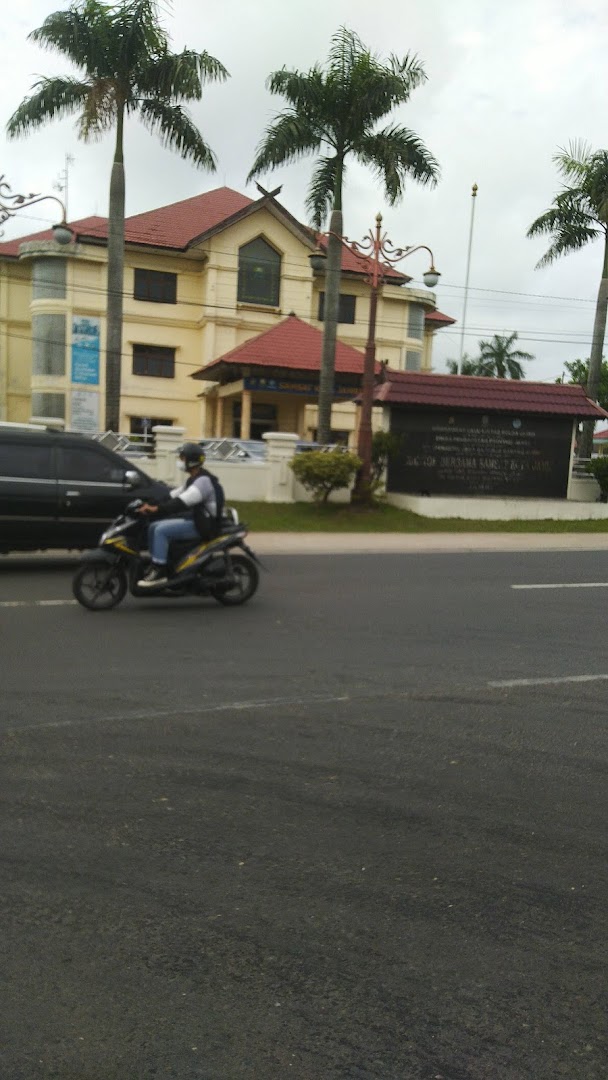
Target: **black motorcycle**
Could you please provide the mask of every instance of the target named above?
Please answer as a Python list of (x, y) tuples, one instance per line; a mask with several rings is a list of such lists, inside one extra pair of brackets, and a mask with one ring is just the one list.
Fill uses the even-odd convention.
[(145, 598), (196, 596), (211, 596), (223, 605), (242, 605), (255, 594), (259, 581), (259, 560), (245, 542), (247, 527), (239, 522), (235, 510), (227, 510), (222, 520), (219, 536), (211, 541), (173, 541), (169, 547), (168, 579), (163, 585), (141, 588), (137, 584), (150, 566), (150, 557), (145, 549), (148, 519), (136, 512), (143, 502), (139, 499), (131, 502), (100, 537), (99, 547), (84, 554), (82, 563), (73, 580), (73, 593), (77, 601), (89, 610), (109, 610), (117, 606), (129, 591), (133, 596)]

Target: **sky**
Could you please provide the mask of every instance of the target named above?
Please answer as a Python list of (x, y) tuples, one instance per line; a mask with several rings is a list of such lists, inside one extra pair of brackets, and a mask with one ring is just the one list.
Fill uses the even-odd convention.
[[(433, 369), (443, 371), (448, 358), (477, 354), (479, 340), (517, 331), (520, 347), (536, 358), (525, 366), (527, 378), (550, 382), (563, 373), (565, 362), (589, 356), (595, 302), (602, 266), (602, 241), (539, 271), (534, 268), (550, 241), (525, 238), (531, 222), (548, 207), (561, 186), (552, 155), (578, 138), (597, 149), (608, 147), (606, 122), (608, 95), (608, 11), (604, 0), (513, 0), (506, 6), (491, 0), (394, 0), (234, 0), (163, 0), (162, 15), (174, 48), (204, 49), (222, 61), (232, 76), (226, 83), (209, 86), (189, 111), (219, 161), (215, 175), (197, 169), (163, 146), (136, 121), (129, 122), (126, 135), (127, 214), (136, 214), (225, 184), (257, 199), (259, 191), (245, 181), (263, 132), (284, 104), (265, 89), (269, 73), (281, 67), (304, 70), (326, 58), (332, 34), (341, 26), (352, 28), (379, 57), (416, 53), (429, 79), (390, 118), (418, 133), (440, 164), (441, 178), (434, 190), (408, 182), (402, 203), (390, 208), (375, 177), (357, 164), (347, 166), (344, 203), (344, 232), (352, 241), (364, 237), (379, 211), (394, 246), (424, 244), (432, 248), (441, 279), (436, 291), (437, 307), (457, 319), (456, 325), (435, 334)], [(111, 136), (93, 144), (80, 143), (72, 118), (53, 123), (26, 138), (8, 141), (3, 134), (6, 121), (39, 76), (69, 73), (65, 60), (27, 41), (27, 36), (52, 11), (68, 7), (62, 0), (21, 0), (5, 10), (0, 28), (0, 172), (14, 191), (53, 194), (69, 153), (68, 217), (74, 219), (94, 214), (106, 215), (113, 142)], [(314, 159), (308, 158), (259, 178), (267, 188), (283, 185), (279, 200), (296, 218), (306, 221), (305, 199)], [(52, 202), (35, 206), (4, 226), (4, 240), (35, 231), (56, 220)], [(473, 183), (478, 185), (472, 239), (466, 319), (462, 336)], [(418, 282), (427, 266), (424, 251), (407, 258), (400, 267)]]

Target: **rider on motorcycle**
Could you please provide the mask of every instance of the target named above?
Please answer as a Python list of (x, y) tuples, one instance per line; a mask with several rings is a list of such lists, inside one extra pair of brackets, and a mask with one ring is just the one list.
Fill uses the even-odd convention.
[(178, 467), (187, 472), (188, 477), (184, 484), (172, 490), (169, 498), (157, 506), (145, 503), (137, 511), (143, 514), (158, 514), (162, 519), (150, 523), (148, 531), (148, 545), (152, 561), (151, 567), (137, 585), (142, 588), (154, 587), (167, 583), (167, 566), (169, 546), (172, 540), (212, 540), (217, 532), (217, 513), (218, 509), (216, 489), (210, 474), (203, 468), (205, 456), (201, 446), (188, 441), (178, 451), (179, 456)]

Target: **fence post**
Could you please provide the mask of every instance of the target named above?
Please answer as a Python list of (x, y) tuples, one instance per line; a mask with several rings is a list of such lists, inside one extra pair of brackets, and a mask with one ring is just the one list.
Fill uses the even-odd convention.
[(156, 478), (175, 486), (177, 481), (177, 451), (184, 441), (185, 428), (161, 425), (156, 425), (151, 429), (155, 438)]
[(295, 477), (288, 464), (295, 454), (296, 446), (300, 439), (298, 434), (278, 432), (267, 432), (262, 436), (267, 445), (268, 479), (266, 496), (265, 501), (273, 503), (291, 503), (295, 501), (294, 494)]

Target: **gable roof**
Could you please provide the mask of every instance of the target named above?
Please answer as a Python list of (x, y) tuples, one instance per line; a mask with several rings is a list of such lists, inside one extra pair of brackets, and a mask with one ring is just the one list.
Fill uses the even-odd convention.
[(434, 330), (440, 329), (441, 327), (455, 324), (457, 320), (437, 310), (433, 310), (425, 313), (425, 325), (429, 327), (429, 329)]
[(483, 377), (400, 372), (384, 367), (383, 381), (376, 386), (374, 399), (376, 403), (407, 407), (418, 407), (444, 409), (479, 410), (490, 412), (538, 414), (573, 417), (606, 418), (608, 414), (588, 398), (583, 387), (578, 385), (564, 385)]
[[(279, 369), (286, 371), (316, 373), (320, 372), (323, 335), (321, 331), (292, 314), (273, 327), (246, 341), (195, 372), (191, 377), (195, 379), (224, 382), (238, 380), (242, 368)], [(359, 350), (338, 340), (336, 344), (335, 370), (337, 374), (361, 376), (363, 371), (364, 354)], [(380, 373), (381, 365), (376, 364), (376, 371)]]

